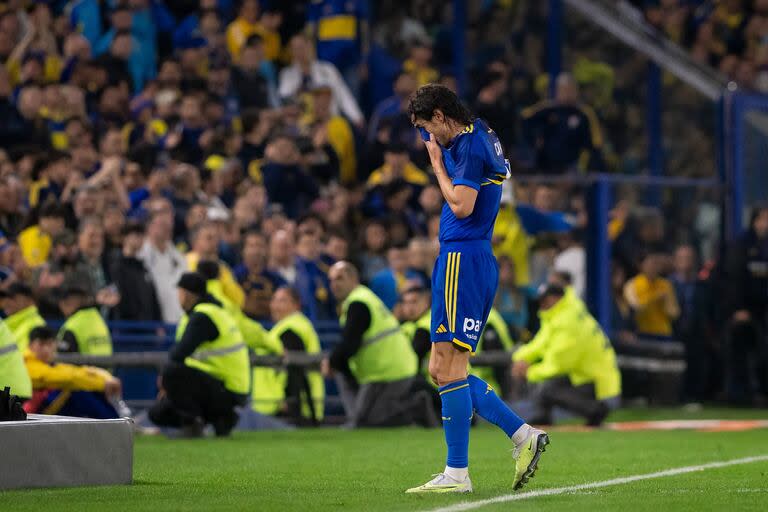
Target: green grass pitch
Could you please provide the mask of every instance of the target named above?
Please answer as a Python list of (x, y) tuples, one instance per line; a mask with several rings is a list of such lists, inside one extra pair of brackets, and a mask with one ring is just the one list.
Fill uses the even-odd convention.
[[(326, 429), (285, 432), (237, 433), (233, 438), (173, 441), (158, 437), (136, 438), (133, 486), (0, 492), (1, 511), (45, 510), (68, 511), (154, 511), (165, 510), (226, 511), (234, 510), (289, 511), (362, 510), (369, 511), (420, 511), (512, 493), (513, 464), (508, 440), (497, 429), (484, 425), (473, 429), (470, 446), (470, 465), (475, 491), (472, 495), (404, 495), (405, 488), (423, 483), (432, 474), (442, 469), (444, 449), (440, 430), (404, 429), (348, 431)], [(768, 429), (742, 432), (704, 432), (682, 431), (654, 432), (552, 432), (552, 444), (543, 457), (539, 473), (523, 491), (568, 486), (698, 464), (768, 454)], [(671, 510), (766, 510), (768, 499), (768, 461), (764, 461), (590, 490), (487, 506), (477, 510), (553, 511), (644, 510), (656, 512)], [(629, 410), (612, 419), (768, 418), (768, 411), (709, 410), (693, 414), (675, 410), (649, 412)]]

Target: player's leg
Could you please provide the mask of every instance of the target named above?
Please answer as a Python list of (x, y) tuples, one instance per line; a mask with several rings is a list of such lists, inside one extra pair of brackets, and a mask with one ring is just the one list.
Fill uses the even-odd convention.
[(457, 253), (440, 254), (433, 273), (432, 304), (432, 335), (433, 343), (430, 359), (429, 370), (433, 381), (437, 384), (442, 404), (443, 427), (448, 451), (445, 470), (432, 480), (421, 486), (410, 489), (406, 492), (472, 492), (472, 486), (468, 474), (468, 457), (469, 435), (472, 413), (472, 406), (467, 375), (469, 351), (453, 343), (454, 337), (453, 328), (456, 281), (458, 277)]
[[(515, 445), (514, 454), (516, 461), (515, 488), (520, 488), (535, 472), (541, 455), (549, 441), (547, 433), (532, 427), (516, 414), (511, 409), (495, 392), (492, 387), (479, 377), (472, 375), (467, 379), (469, 387), (474, 411), (482, 418), (502, 429)], [(474, 278), (460, 279), (459, 290), (464, 291), (458, 298), (458, 307), (461, 312), (462, 326), (460, 332), (456, 332), (457, 339), (471, 345), (476, 342), (485, 325), (496, 294), (498, 279), (498, 267), (491, 251), (480, 251), (467, 253), (464, 257), (469, 262), (475, 274)]]

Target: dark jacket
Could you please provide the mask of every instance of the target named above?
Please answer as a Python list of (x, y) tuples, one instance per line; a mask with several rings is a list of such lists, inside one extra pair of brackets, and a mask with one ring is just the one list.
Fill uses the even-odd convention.
[(759, 240), (753, 230), (749, 230), (742, 238), (734, 243), (728, 248), (726, 256), (725, 273), (723, 282), (725, 290), (727, 310), (732, 313), (739, 310), (748, 310), (755, 319), (762, 322), (768, 314), (768, 240)]
[(112, 262), (110, 273), (121, 296), (120, 302), (112, 311), (114, 320), (161, 321), (162, 317), (152, 279), (142, 261), (134, 257), (127, 257), (122, 254)]

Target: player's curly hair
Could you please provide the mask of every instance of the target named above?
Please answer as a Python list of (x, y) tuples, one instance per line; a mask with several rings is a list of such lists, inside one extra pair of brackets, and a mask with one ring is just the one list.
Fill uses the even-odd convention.
[(408, 110), (412, 119), (416, 119), (431, 120), (437, 108), (447, 117), (463, 125), (471, 124), (473, 118), (469, 110), (462, 103), (455, 93), (447, 87), (439, 84), (428, 84), (419, 88), (410, 98)]

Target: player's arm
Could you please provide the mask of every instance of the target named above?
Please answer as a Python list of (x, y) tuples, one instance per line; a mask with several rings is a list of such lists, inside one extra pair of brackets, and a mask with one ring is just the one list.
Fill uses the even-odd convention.
[(438, 144), (434, 139), (434, 135), (430, 135), (430, 140), (425, 142), (430, 158), (433, 170), (436, 177), (443, 196), (454, 214), (459, 220), (469, 216), (473, 212), (478, 193), (479, 185), (477, 189), (465, 183), (470, 183), (464, 179), (461, 184), (455, 184), (448, 175), (442, 157), (442, 152)]

